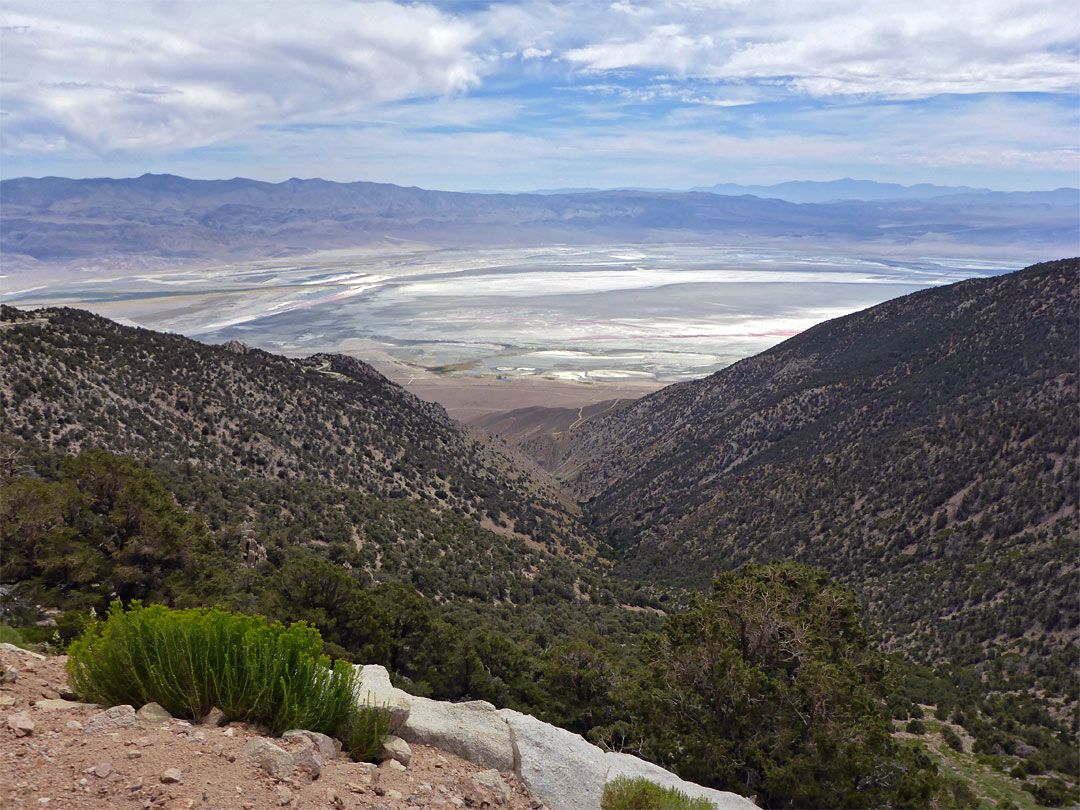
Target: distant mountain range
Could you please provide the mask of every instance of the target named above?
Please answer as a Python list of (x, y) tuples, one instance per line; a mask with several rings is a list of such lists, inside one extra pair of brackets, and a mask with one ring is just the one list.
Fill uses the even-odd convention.
[(1080, 238), (1080, 199), (1066, 190), (1044, 198), (969, 192), (925, 200), (793, 204), (785, 200), (698, 192), (605, 191), (569, 194), (474, 194), (443, 192), (364, 182), (346, 183), (295, 179), (275, 184), (243, 179), (205, 181), (150, 174), (131, 179), (19, 178), (0, 182), (0, 244), (8, 274), (36, 267), (40, 262), (133, 261), (149, 258), (179, 262), (238, 259), (296, 254), (321, 249), (410, 242), (443, 247), (563, 243), (702, 241), (725, 243), (794, 243), (802, 246), (855, 245), (858, 249), (895, 252), (919, 245), (935, 253), (963, 250), (1036, 257), (1072, 252)]
[[(754, 196), (766, 199), (777, 199), (795, 203), (825, 203), (843, 201), (865, 201), (931, 200), (946, 197), (952, 202), (966, 201), (1000, 204), (1017, 204), (1064, 205), (1075, 204), (1080, 195), (1080, 188), (1060, 188), (1048, 191), (1004, 192), (966, 186), (942, 186), (924, 183), (907, 186), (891, 183), (845, 178), (832, 181), (791, 181), (770, 185), (746, 185), (727, 183), (693, 187), (688, 191), (710, 193), (725, 196)], [(537, 189), (536, 194), (574, 194), (599, 192), (598, 188)], [(674, 189), (631, 187), (619, 187), (619, 191), (641, 191), (659, 193), (678, 192)]]

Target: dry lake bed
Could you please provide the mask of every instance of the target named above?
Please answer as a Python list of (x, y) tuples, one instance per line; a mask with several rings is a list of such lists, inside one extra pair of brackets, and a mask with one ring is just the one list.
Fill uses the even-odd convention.
[(798, 255), (778, 250), (683, 244), (576, 246), (451, 250), (375, 248), (324, 252), (303, 257), (119, 273), (106, 267), (91, 267), (49, 276), (3, 278), (0, 301), (23, 307), (66, 305), (88, 309), (125, 323), (180, 333), (210, 344), (232, 339), (292, 357), (320, 352), (344, 352), (365, 360), (426, 398), (442, 402), (459, 418), (530, 404), (578, 405), (619, 396), (638, 396), (665, 384), (701, 377), (765, 349), (824, 320), (932, 286), (1015, 270), (1025, 263), (956, 258), (885, 259), (844, 255)]

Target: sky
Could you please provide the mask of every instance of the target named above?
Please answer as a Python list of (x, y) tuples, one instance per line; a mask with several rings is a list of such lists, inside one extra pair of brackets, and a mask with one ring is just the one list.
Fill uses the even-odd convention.
[(841, 178), (1030, 190), (1080, 185), (1080, 14), (1065, 0), (540, 0), (409, 2), (382, 0), (135, 1), (0, 0), (0, 176), (128, 177), (150, 172), (209, 179), (239, 176), (277, 182), (293, 177), (375, 181), (451, 190), (502, 190), (624, 186), (680, 189), (726, 182), (756, 184)]

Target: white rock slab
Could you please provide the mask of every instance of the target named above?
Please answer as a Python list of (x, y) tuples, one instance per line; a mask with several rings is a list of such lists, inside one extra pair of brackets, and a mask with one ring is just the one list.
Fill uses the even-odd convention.
[(513, 733), (516, 752), (519, 763), (519, 777), (529, 790), (533, 798), (541, 801), (552, 810), (599, 810), (608, 767), (604, 752), (598, 747), (589, 743), (579, 735), (543, 722), (529, 715), (504, 708), (498, 713), (506, 722)]
[(460, 703), (449, 703), (409, 695), (409, 715), (405, 724), (396, 733), (409, 743), (429, 745), (451, 752), (483, 768), (493, 768), (501, 772), (514, 770), (514, 753), (509, 726), (492, 704), (482, 701), (471, 701)]

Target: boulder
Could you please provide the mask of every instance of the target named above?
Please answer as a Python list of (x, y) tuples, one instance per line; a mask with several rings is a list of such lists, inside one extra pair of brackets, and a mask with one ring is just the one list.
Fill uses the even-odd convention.
[(138, 726), (139, 722), (134, 709), (131, 705), (120, 705), (111, 707), (93, 716), (86, 721), (84, 728), (85, 733), (97, 733), (114, 731), (125, 728), (130, 728)]
[(553, 810), (599, 810), (608, 767), (604, 752), (598, 747), (589, 743), (579, 735), (540, 721), (534, 717), (504, 708), (497, 713), (513, 732), (515, 751), (519, 764), (516, 771), (534, 799), (541, 801)]
[(286, 778), (292, 773), (295, 763), (291, 755), (268, 739), (261, 737), (254, 737), (242, 748), (242, 754), (273, 777)]
[(394, 735), (388, 735), (384, 741), (381, 749), (376, 756), (376, 760), (380, 762), (390, 759), (396, 760), (406, 767), (411, 763), (412, 753), (410, 748), (407, 742), (401, 738)]
[(392, 685), (387, 670), (382, 665), (356, 665), (359, 684), (357, 692), (359, 703), (383, 707), (389, 710), (391, 722), (390, 732), (397, 732), (409, 718), (412, 696)]
[(514, 750), (509, 726), (492, 704), (482, 701), (471, 701), (460, 703), (447, 703), (410, 695), (408, 720), (397, 732), (407, 742), (433, 746), (455, 754), (483, 768), (493, 768), (501, 772), (514, 770)]
[(607, 766), (606, 782), (610, 782), (619, 777), (635, 778), (642, 777), (665, 788), (675, 788), (691, 798), (703, 798), (712, 802), (718, 810), (756, 810), (757, 806), (750, 800), (737, 794), (715, 790), (685, 781), (659, 766), (628, 754), (609, 752), (604, 755)]

